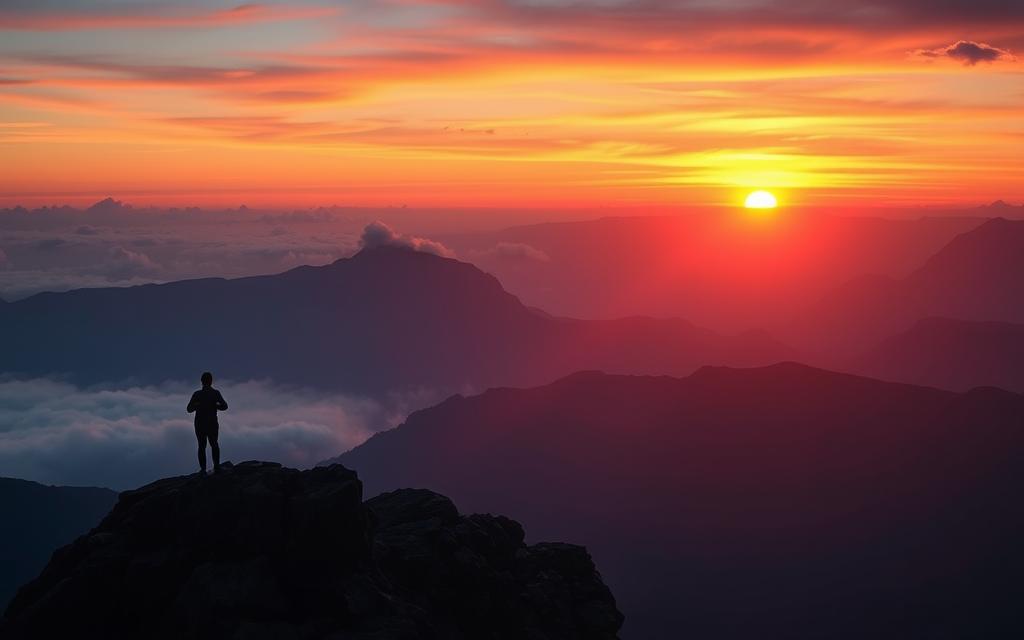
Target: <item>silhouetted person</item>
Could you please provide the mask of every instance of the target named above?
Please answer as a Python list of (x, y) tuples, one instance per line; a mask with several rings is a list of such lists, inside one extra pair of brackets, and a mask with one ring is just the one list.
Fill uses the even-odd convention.
[(187, 412), (195, 414), (194, 424), (198, 445), (198, 458), (202, 474), (206, 474), (206, 446), (209, 441), (214, 464), (215, 474), (220, 472), (220, 453), (218, 441), (219, 426), (217, 412), (227, 410), (228, 407), (220, 392), (212, 387), (213, 377), (210, 372), (204, 372), (201, 377), (202, 388), (194, 392), (187, 407)]

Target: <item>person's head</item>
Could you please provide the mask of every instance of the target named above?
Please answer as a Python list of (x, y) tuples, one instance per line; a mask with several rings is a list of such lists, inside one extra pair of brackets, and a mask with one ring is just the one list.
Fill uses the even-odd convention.
[(204, 387), (212, 386), (213, 378), (212, 373), (208, 372), (204, 372), (201, 376), (201, 382)]

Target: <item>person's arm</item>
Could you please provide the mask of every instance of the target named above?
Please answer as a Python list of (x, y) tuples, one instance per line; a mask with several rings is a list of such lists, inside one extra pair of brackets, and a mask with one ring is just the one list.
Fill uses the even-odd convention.
[(196, 409), (196, 394), (198, 393), (194, 392), (191, 397), (186, 409), (187, 413), (193, 413)]
[(221, 393), (218, 390), (217, 395), (217, 409), (220, 411), (224, 411), (228, 409), (228, 406)]

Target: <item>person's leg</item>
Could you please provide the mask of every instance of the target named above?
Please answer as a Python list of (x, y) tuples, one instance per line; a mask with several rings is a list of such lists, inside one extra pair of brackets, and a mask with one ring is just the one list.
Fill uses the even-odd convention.
[(218, 440), (219, 432), (218, 425), (213, 425), (208, 431), (207, 435), (209, 440), (215, 472), (220, 470), (220, 452)]
[(197, 438), (198, 448), (198, 459), (201, 471), (205, 473), (206, 467), (206, 445), (207, 437), (205, 431), (197, 424), (195, 427), (195, 433)]

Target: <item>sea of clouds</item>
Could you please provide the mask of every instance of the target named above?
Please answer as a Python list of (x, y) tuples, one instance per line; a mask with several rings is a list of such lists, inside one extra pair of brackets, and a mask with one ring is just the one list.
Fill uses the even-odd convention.
[[(88, 208), (54, 207), (0, 209), (0, 297), (11, 302), (44, 291), (64, 291), (76, 288), (122, 286), (205, 277), (234, 277), (278, 273), (300, 265), (325, 265), (365, 248), (395, 246), (452, 257), (457, 255), (441, 242), (423, 236), (416, 226), (424, 216), (459, 227), (472, 212), (453, 213), (327, 208), (288, 212), (239, 209), (220, 210), (136, 208), (108, 198)], [(184, 410), (195, 384), (185, 381), (154, 386), (116, 385), (81, 387), (60, 378), (18, 378), (5, 373), (0, 359), (0, 476), (20, 478), (49, 484), (103, 486), (123, 491), (165, 476), (194, 472), (198, 467), (192, 419)], [(282, 386), (268, 381), (217, 381), (231, 408), (222, 416), (221, 443), (223, 460), (273, 460), (292, 467), (308, 467), (355, 447), (376, 432), (399, 425), (410, 412), (441, 400), (437, 392), (427, 391), (375, 399)], [(412, 233), (400, 232), (377, 218), (385, 213)], [(523, 255), (522, 247), (502, 247), (502, 254)]]
[[(192, 417), (184, 410), (195, 385), (186, 382), (131, 388), (79, 387), (55, 378), (27, 379), (0, 378), (0, 476), (21, 478), (47, 484), (108, 487), (119, 490), (133, 488), (162, 477), (195, 472), (198, 466)], [(277, 461), (287, 466), (307, 468), (356, 446), (376, 432), (399, 425), (410, 411), (433, 403), (438, 397), (428, 391), (378, 400), (285, 387), (262, 381), (216, 382), (230, 406), (221, 416), (220, 440), (223, 459), (236, 462), (253, 459)]]
[(30, 209), (19, 207), (0, 209), (0, 298), (11, 302), (44, 291), (62, 291), (90, 287), (116, 287), (208, 277), (230, 278), (279, 273), (301, 265), (324, 265), (349, 256), (365, 247), (398, 246), (448, 257), (499, 264), (520, 260), (547, 260), (548, 256), (525, 245), (502, 243), (495, 247), (483, 246), (460, 256), (435, 237), (444, 230), (464, 232), (476, 227), (498, 226), (510, 216), (508, 212), (464, 210), (445, 211), (392, 208), (364, 209), (333, 207), (291, 211), (262, 211), (245, 208), (217, 210), (136, 207), (108, 198), (82, 210), (65, 206)]
[(277, 273), (302, 265), (324, 265), (357, 252), (360, 232), (367, 223), (364, 216), (329, 209), (290, 213), (237, 210), (218, 211), (137, 209), (110, 199), (83, 211), (69, 208), (13, 209), (0, 210), (0, 297), (11, 301), (42, 291), (62, 291), (85, 287), (120, 286), (205, 277), (233, 277)]

